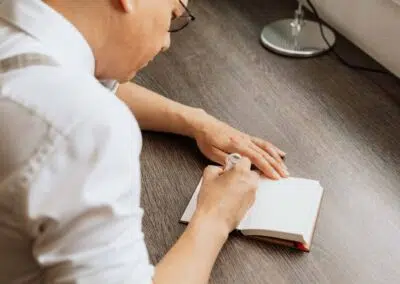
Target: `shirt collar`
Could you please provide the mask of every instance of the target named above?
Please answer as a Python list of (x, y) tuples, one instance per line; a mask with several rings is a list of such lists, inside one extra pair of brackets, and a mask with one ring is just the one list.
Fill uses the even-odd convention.
[(63, 16), (40, 0), (0, 0), (0, 18), (17, 27), (38, 40), (61, 65), (84, 71), (94, 75), (95, 69), (95, 61), (93, 53), (89, 45), (81, 33), (67, 20)]

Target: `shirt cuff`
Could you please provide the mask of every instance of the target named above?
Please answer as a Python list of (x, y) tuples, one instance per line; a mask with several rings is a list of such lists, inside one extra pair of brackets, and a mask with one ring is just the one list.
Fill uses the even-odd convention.
[(118, 81), (114, 80), (102, 80), (104, 81), (100, 81), (100, 82), (103, 86), (111, 91), (111, 92), (116, 93), (117, 90), (119, 85)]

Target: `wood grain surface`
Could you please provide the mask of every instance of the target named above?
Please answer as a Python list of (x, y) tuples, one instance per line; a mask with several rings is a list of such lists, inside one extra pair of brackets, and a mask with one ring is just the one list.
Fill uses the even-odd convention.
[[(237, 128), (275, 143), (288, 153), (287, 162), (292, 175), (320, 180), (325, 189), (325, 193), (311, 253), (307, 254), (232, 235), (223, 249), (212, 272), (211, 283), (400, 283), (400, 107), (397, 99), (400, 92), (399, 81), (393, 78), (357, 72), (340, 64), (332, 54), (310, 59), (298, 60), (281, 57), (264, 50), (258, 40), (263, 24), (280, 18), (292, 16), (296, 1), (245, 0), (192, 1), (190, 7), (198, 19), (182, 32), (174, 35), (171, 49), (157, 58), (152, 64), (137, 76), (136, 81), (172, 99), (193, 106), (200, 107)], [(142, 204), (145, 210), (143, 226), (151, 260), (155, 265), (179, 237), (186, 227), (178, 222), (208, 162), (200, 153), (191, 139), (168, 134), (144, 133), (144, 143), (142, 155)], [(338, 48), (343, 55), (364, 65), (377, 66), (373, 61), (344, 39), (339, 37)]]

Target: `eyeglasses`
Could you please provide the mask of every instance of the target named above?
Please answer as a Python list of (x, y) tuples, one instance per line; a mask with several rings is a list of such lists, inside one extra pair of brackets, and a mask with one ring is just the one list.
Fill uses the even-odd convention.
[(180, 31), (189, 25), (189, 23), (195, 20), (196, 19), (195, 16), (193, 16), (184, 3), (180, 0), (179, 1), (180, 5), (181, 4), (185, 11), (184, 12), (181, 16), (174, 18), (171, 21), (171, 25), (169, 31), (171, 33)]

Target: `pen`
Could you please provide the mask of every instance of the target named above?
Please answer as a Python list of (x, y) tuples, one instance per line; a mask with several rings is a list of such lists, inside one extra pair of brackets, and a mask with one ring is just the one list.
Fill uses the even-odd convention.
[(235, 153), (228, 155), (226, 158), (224, 171), (228, 171), (232, 169), (242, 158), (242, 156), (241, 155), (237, 153)]
[[(225, 162), (225, 166), (224, 171), (226, 171), (230, 170), (239, 162), (242, 157), (241, 155), (237, 153), (234, 153), (227, 156)], [(253, 163), (251, 166), (251, 170), (258, 170), (256, 166)], [(281, 156), (282, 160), (285, 161), (285, 156)]]

